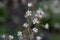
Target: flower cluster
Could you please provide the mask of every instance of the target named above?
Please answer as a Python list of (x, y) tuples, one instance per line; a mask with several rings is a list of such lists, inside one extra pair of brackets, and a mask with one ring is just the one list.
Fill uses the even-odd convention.
[[(29, 20), (27, 20), (27, 23), (25, 23), (23, 24), (23, 27), (27, 28), (28, 33), (29, 32), (29, 36), (31, 36), (32, 35), (33, 36), (35, 33), (38, 33), (38, 28), (37, 28), (40, 25), (40, 19), (45, 15), (42, 9), (40, 8), (36, 11), (36, 14), (34, 15), (34, 18), (32, 19), (32, 21), (31, 21), (33, 24), (35, 24), (36, 26), (33, 29), (30, 28), (31, 25), (30, 25), (30, 22), (28, 23), (28, 22), (30, 19), (29, 18), (30, 16), (32, 16), (32, 11), (28, 9), (25, 15), (25, 18), (29, 19)], [(49, 24), (47, 23), (45, 25), (42, 25), (45, 29), (49, 29)], [(28, 6), (29, 8), (33, 6), (33, 4), (30, 2), (28, 3)], [(39, 36), (36, 37), (36, 40), (41, 40), (42, 38)], [(39, 25), (36, 25), (39, 24)], [(33, 31), (31, 32), (31, 31)], [(31, 37), (30, 38), (31, 39)], [(33, 34), (33, 35), (32, 34)], [(32, 37), (33, 38), (33, 37)]]
[[(26, 12), (25, 17), (27, 19), (28, 19), (27, 22), (22, 25), (23, 27), (27, 28), (23, 31), (21, 32), (21, 31), (19, 31), (17, 32), (17, 36), (19, 40), (25, 40), (28, 36), (30, 40), (32, 40), (34, 38), (34, 34), (35, 34), (40, 32), (38, 32), (38, 28), (37, 27), (40, 26), (40, 25), (43, 26), (45, 29), (49, 29), (49, 24), (47, 23), (45, 25), (42, 24), (42, 25), (40, 24), (40, 20), (44, 16), (45, 13), (43, 12), (43, 10), (40, 8), (36, 11), (36, 14), (34, 15), (34, 18), (32, 20), (30, 19), (30, 16), (32, 16), (32, 11), (28, 9)], [(31, 2), (28, 3), (28, 8), (31, 8), (33, 6), (33, 3)], [(40, 40), (43, 39), (40, 36), (36, 36), (36, 40)], [(14, 37), (12, 35), (10, 35), (8, 37), (9, 40), (12, 40)], [(4, 34), (1, 37), (5, 40), (6, 37), (6, 35)], [(31, 28), (32, 25), (33, 23), (35, 26), (34, 28)], [(32, 21), (30, 22), (30, 20)], [(28, 34), (26, 35), (26, 33)], [(31, 22), (33, 22), (31, 23)], [(25, 32), (23, 33), (23, 32)], [(24, 38), (26, 38), (24, 39)], [(25, 33), (25, 34), (24, 34)]]

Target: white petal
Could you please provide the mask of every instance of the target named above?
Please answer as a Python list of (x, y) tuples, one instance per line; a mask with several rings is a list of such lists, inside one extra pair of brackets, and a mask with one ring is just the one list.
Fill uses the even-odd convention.
[(42, 38), (39, 36), (36, 37), (37, 40), (41, 40)]
[(22, 36), (22, 32), (20, 31), (19, 30), (17, 36)]
[(31, 16), (32, 14), (31, 13), (32, 11), (27, 10), (26, 15), (27, 16)]
[(49, 29), (49, 26), (47, 22), (44, 27), (45, 29)]
[(5, 38), (5, 34), (4, 34), (0, 37)]
[(26, 23), (23, 24), (24, 27), (28, 27), (30, 25)]
[(33, 24), (39, 23), (38, 18), (34, 18), (33, 20)]
[(44, 16), (42, 15), (38, 15), (39, 18), (42, 18)]
[(39, 10), (35, 11), (39, 14), (41, 13), (41, 10)]
[(13, 36), (11, 35), (9, 35), (9, 39), (13, 39)]
[(31, 7), (33, 5), (32, 2), (29, 2), (28, 5), (28, 7)]
[(41, 14), (44, 15), (43, 9), (42, 11), (41, 9)]
[(33, 28), (33, 32), (37, 33), (38, 31), (38, 29), (37, 28)]
[(18, 31), (18, 33), (23, 33), (20, 31)]

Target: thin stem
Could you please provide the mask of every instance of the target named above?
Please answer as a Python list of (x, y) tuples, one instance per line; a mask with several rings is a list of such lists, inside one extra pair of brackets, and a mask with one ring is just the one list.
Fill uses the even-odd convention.
[[(31, 29), (31, 36), (33, 37), (35, 32), (34, 31), (33, 33)], [(38, 27), (40, 25), (38, 24), (37, 23), (35, 27)]]
[(34, 31), (33, 33), (31, 29), (31, 36), (29, 37), (33, 38), (34, 36)]
[(23, 34), (23, 40), (25, 40), (25, 32), (28, 30), (26, 29), (22, 32)]
[[(29, 38), (30, 36), (30, 26), (31, 26), (29, 18), (27, 18), (27, 22), (29, 23), (29, 27), (27, 27), (28, 32), (29, 34)], [(29, 39), (31, 40), (31, 38)]]

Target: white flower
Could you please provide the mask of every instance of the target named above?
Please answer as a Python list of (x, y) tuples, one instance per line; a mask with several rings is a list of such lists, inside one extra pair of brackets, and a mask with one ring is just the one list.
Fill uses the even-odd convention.
[(44, 16), (40, 14), (35, 14), (35, 17), (42, 18)]
[(41, 12), (40, 8), (39, 10), (36, 11), (39, 15)]
[(41, 9), (41, 14), (44, 15), (43, 9), (42, 11)]
[(38, 18), (34, 18), (33, 20), (33, 24), (39, 23)]
[(44, 16), (42, 15), (38, 15), (39, 18), (42, 18)]
[(11, 35), (9, 35), (9, 39), (13, 39), (13, 36)]
[(37, 33), (38, 31), (38, 29), (36, 28), (31, 29), (33, 30), (33, 32)]
[(27, 11), (25, 15), (26, 19), (27, 17), (33, 15), (31, 13), (33, 12), (28, 10)]
[(38, 13), (36, 14), (44, 15), (44, 13), (42, 9), (38, 9), (36, 12)]
[(28, 23), (24, 23), (23, 25), (24, 27), (28, 27), (30, 25)]
[(19, 30), (17, 36), (22, 36), (22, 32), (20, 31)]
[(45, 29), (49, 29), (49, 24), (47, 22), (44, 27)]
[(19, 40), (22, 39), (23, 39), (22, 32), (20, 31), (19, 30), (17, 35)]
[(41, 10), (43, 9), (38, 9), (36, 12), (38, 13), (34, 15), (36, 16), (34, 17), (42, 18), (44, 14), (45, 13)]
[(37, 40), (41, 40), (42, 38), (39, 36), (36, 37)]
[(33, 15), (31, 13), (32, 11), (27, 10), (26, 14), (29, 16)]
[(28, 7), (31, 7), (33, 5), (32, 2), (29, 2), (28, 5)]
[(4, 33), (1, 37), (5, 39), (6, 35)]

